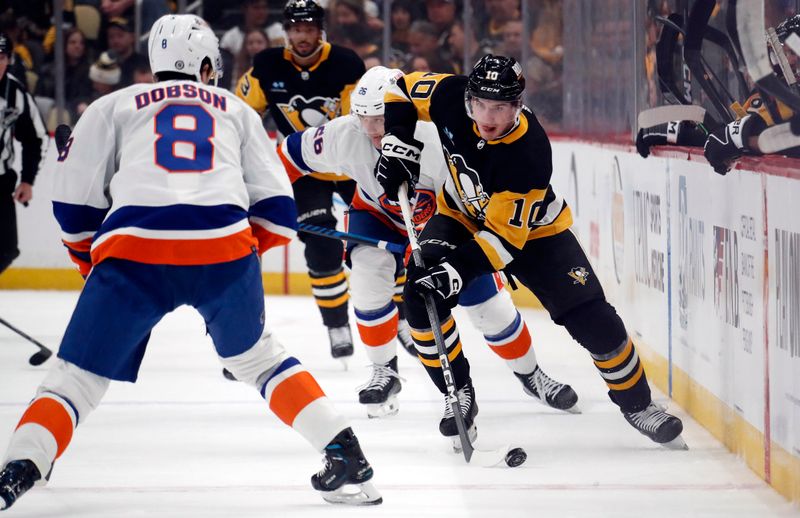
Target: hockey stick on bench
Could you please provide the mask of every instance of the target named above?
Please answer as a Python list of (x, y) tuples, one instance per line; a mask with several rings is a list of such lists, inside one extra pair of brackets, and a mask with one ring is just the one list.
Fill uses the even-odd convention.
[[(522, 453), (521, 462), (506, 461), (507, 458), (513, 456), (516, 452), (507, 445), (495, 450), (477, 450), (470, 442), (457, 395), (454, 376), (449, 361), (447, 351), (441, 329), (441, 325), (433, 297), (429, 294), (424, 294), (424, 300), (440, 361), (444, 379), (447, 389), (447, 398), (453, 412), (462, 448), (462, 452), (468, 464), (473, 458), (478, 465), (489, 467), (504, 464), (515, 467), (523, 463), (526, 456)], [(402, 184), (399, 189), (398, 197), (408, 235), (410, 242), (412, 257), (417, 267), (425, 269), (424, 262), (416, 234), (416, 230), (412, 220), (406, 185)]]
[(35, 345), (41, 350), (33, 355), (29, 358), (29, 364), (35, 366), (40, 365), (52, 356), (52, 351), (47, 347), (1, 318), (0, 319), (0, 323)]

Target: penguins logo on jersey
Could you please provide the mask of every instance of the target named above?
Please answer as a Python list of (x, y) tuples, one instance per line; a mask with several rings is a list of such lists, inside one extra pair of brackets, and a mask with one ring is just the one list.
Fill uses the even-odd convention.
[(583, 267), (573, 267), (569, 273), (568, 271), (568, 275), (574, 280), (573, 284), (581, 284), (583, 287), (587, 281), (589, 276), (589, 272)]
[(448, 153), (447, 158), (448, 165), (456, 190), (461, 201), (471, 217), (481, 220), (485, 220), (485, 209), (489, 202), (489, 196), (482, 187), (478, 173), (467, 165), (462, 155)]
[(277, 105), (286, 119), (296, 131), (301, 131), (309, 127), (315, 127), (335, 118), (339, 110), (339, 102), (336, 98), (322, 97), (313, 97), (307, 100), (301, 95), (295, 95), (290, 99), (288, 103), (278, 103)]

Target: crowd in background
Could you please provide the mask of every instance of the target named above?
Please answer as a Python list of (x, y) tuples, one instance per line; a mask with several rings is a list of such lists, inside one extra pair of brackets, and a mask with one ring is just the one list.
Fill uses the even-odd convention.
[[(561, 118), (562, 94), (562, 0), (527, 0), (530, 15), (528, 23), (529, 41), (524, 41), (521, 0), (471, 0), (473, 16), (471, 30), (465, 30), (462, 14), (463, 0), (393, 0), (390, 4), (390, 48), (383, 52), (384, 2), (371, 0), (321, 0), (327, 12), (326, 33), (328, 41), (353, 49), (365, 62), (367, 68), (380, 64), (404, 70), (464, 73), (464, 62), (472, 63), (485, 53), (509, 55), (522, 61), (524, 45), (528, 45), (527, 62), (523, 63), (528, 83), (528, 103), (544, 123), (557, 125)], [(136, 0), (65, 0), (64, 13), (65, 96), (67, 105), (67, 122), (74, 123), (93, 99), (131, 84), (153, 81), (146, 53), (146, 39), (137, 40), (134, 24)], [(55, 35), (53, 3), (45, 0), (3, 0), (0, 4), (0, 30), (8, 34), (14, 43), (14, 63), (10, 72), (25, 81), (34, 95), (51, 130), (58, 123), (54, 103), (56, 80), (54, 63)], [(202, 3), (202, 15), (219, 35), (225, 70), (220, 86), (233, 89), (239, 77), (250, 67), (254, 55), (268, 47), (284, 46), (282, 15), (284, 0), (241, 0), (237, 2), (209, 0)], [(144, 33), (159, 16), (178, 9), (173, 0), (139, 0), (141, 4), (141, 26)]]

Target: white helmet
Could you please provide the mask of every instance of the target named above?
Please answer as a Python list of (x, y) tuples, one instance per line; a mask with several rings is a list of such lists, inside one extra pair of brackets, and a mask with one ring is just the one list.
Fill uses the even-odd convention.
[(367, 71), (361, 78), (352, 92), (350, 101), (351, 113), (364, 116), (379, 116), (384, 114), (384, 96), (390, 87), (397, 82), (397, 80), (403, 76), (403, 72), (398, 69), (390, 69), (383, 66), (375, 66)]
[(175, 72), (190, 75), (200, 81), (202, 64), (205, 59), (209, 59), (213, 70), (212, 78), (216, 81), (223, 73), (218, 38), (208, 24), (201, 18), (195, 15), (187, 14), (183, 15), (164, 15), (153, 24), (149, 34), (148, 48), (150, 65), (154, 75), (163, 72)]

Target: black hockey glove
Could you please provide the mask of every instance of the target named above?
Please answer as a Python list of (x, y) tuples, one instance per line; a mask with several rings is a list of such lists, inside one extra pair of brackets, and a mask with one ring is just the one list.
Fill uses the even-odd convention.
[(704, 154), (709, 163), (718, 174), (725, 175), (730, 169), (734, 161), (743, 155), (743, 153), (750, 150), (747, 145), (748, 138), (757, 134), (767, 126), (761, 117), (751, 114), (714, 130), (709, 136), (704, 147)]
[(388, 199), (392, 201), (398, 201), (398, 188), (404, 182), (408, 184), (408, 194), (409, 200), (413, 195), (414, 187), (419, 178), (421, 153), (424, 146), (423, 143), (411, 137), (404, 137), (398, 134), (388, 133), (381, 139), (381, 155), (375, 167), (374, 172), (376, 179), (382, 187)]
[(672, 121), (667, 123), (657, 125), (652, 127), (642, 128), (638, 132), (636, 140), (636, 147), (637, 151), (642, 157), (647, 158), (650, 153), (650, 148), (653, 146), (674, 144), (672, 145), (700, 146), (704, 144), (706, 140), (706, 133), (695, 123), (691, 121)]
[(445, 261), (433, 267), (426, 269), (422, 269), (415, 267), (409, 268), (407, 275), (407, 282), (410, 283), (415, 291), (421, 294), (431, 294), (438, 300), (444, 301), (457, 295), (463, 289), (463, 284), (461, 276), (458, 272), (449, 262)]

